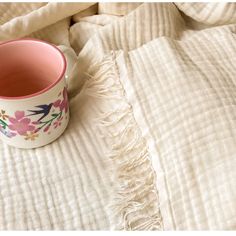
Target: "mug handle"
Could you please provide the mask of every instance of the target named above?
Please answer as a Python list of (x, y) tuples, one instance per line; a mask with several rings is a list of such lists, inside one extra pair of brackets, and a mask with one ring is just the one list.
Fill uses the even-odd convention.
[(67, 67), (65, 75), (66, 81), (70, 80), (74, 73), (75, 73), (75, 69), (77, 68), (77, 64), (78, 60), (77, 56), (75, 52), (72, 48), (62, 45), (58, 45), (60, 46), (57, 46), (63, 53), (66, 59), (67, 63)]

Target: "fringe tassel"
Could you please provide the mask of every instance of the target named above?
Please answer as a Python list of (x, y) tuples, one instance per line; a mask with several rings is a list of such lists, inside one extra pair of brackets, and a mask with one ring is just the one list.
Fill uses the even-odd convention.
[(96, 123), (99, 124), (98, 130), (103, 138), (109, 143), (108, 154), (115, 168), (113, 171), (113, 178), (118, 184), (116, 195), (109, 207), (110, 211), (111, 223), (115, 226), (114, 230), (161, 230), (163, 226), (159, 208), (159, 203), (157, 190), (155, 184), (155, 176), (149, 156), (146, 142), (142, 136), (137, 124), (133, 116), (132, 108), (126, 100), (124, 90), (120, 82), (118, 70), (115, 59), (119, 55), (113, 52), (105, 57), (102, 63), (92, 66), (89, 73), (88, 78), (82, 90), (87, 95), (100, 99), (106, 108), (106, 112), (102, 111)]

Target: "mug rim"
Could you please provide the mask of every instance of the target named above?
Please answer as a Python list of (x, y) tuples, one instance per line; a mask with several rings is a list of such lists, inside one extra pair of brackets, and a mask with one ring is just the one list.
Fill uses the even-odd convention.
[(32, 98), (42, 94), (48, 91), (57, 85), (64, 77), (66, 71), (67, 65), (66, 59), (63, 53), (53, 44), (46, 42), (42, 40), (31, 38), (21, 38), (23, 39), (19, 39), (9, 40), (4, 42), (0, 42), (0, 47), (5, 44), (11, 43), (13, 42), (26, 41), (37, 42), (48, 45), (58, 51), (61, 56), (63, 63), (63, 67), (62, 71), (57, 79), (51, 84), (45, 88), (39, 91), (38, 92), (23, 96), (10, 97), (6, 96), (1, 96), (0, 94), (0, 99), (9, 100), (19, 100), (23, 99)]

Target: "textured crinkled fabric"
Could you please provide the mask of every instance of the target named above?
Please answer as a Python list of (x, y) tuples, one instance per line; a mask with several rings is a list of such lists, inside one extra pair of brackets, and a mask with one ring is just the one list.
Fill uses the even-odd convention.
[(65, 50), (74, 51), (78, 56), (77, 66), (68, 80), (71, 112), (71, 121), (64, 135), (52, 144), (35, 150), (21, 150), (9, 147), (0, 141), (0, 229), (52, 229), (76, 230), (110, 229), (141, 230), (172, 229), (235, 229), (234, 154), (235, 141), (234, 124), (234, 80), (235, 68), (234, 64), (235, 38), (235, 4), (201, 3), (133, 3), (101, 3), (32, 3), (12, 3), (8, 5), (0, 3), (0, 41), (24, 37), (35, 37), (61, 46)]

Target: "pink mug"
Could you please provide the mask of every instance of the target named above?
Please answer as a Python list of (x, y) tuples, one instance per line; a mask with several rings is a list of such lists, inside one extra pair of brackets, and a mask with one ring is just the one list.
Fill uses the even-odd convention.
[(3, 141), (8, 144), (20, 148), (34, 148), (43, 146), (50, 143), (55, 140), (63, 133), (67, 126), (69, 119), (69, 108), (66, 84), (65, 76), (66, 68), (66, 61), (64, 56), (58, 48), (52, 45), (42, 41), (31, 39), (21, 39), (5, 42), (0, 44), (0, 136)]

